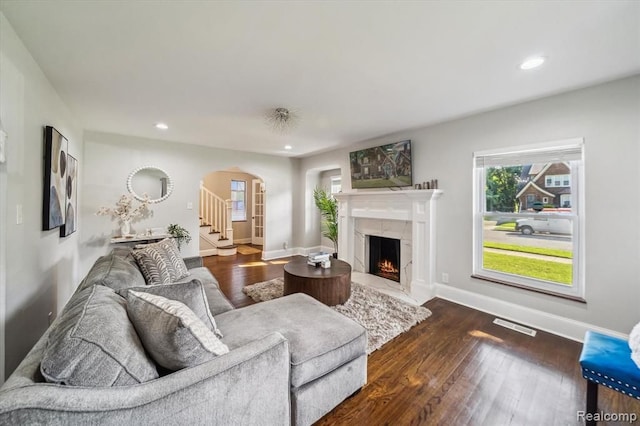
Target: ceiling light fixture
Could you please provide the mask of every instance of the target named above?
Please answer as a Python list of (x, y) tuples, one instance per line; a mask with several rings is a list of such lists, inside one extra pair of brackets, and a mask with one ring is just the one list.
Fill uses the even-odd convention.
[(267, 123), (275, 130), (279, 131), (284, 132), (288, 130), (296, 124), (298, 117), (297, 115), (288, 109), (283, 107), (278, 107), (267, 112), (266, 117)]
[(156, 123), (155, 126), (156, 128), (162, 130), (166, 130), (168, 129), (168, 125), (164, 123), (160, 122), (158, 123)]
[(284, 148), (286, 150), (292, 150), (292, 146), (290, 145), (285, 145)]
[(528, 70), (537, 68), (542, 65), (545, 61), (545, 58), (542, 56), (535, 56), (527, 59), (521, 63), (520, 68), (522, 70)]

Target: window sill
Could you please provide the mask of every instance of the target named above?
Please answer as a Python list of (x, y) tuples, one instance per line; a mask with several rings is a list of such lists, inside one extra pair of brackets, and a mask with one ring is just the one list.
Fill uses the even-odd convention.
[(521, 289), (529, 291), (553, 296), (564, 299), (586, 304), (587, 302), (584, 298), (575, 296), (568, 295), (543, 289), (539, 289), (494, 278), (484, 276), (480, 275), (472, 274), (471, 277), (477, 279), (494, 283), (504, 285)]

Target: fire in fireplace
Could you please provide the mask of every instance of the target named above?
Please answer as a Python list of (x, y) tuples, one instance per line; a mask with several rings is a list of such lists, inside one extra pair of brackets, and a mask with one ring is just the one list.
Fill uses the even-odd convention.
[(400, 240), (376, 236), (369, 236), (369, 273), (375, 275), (398, 282), (400, 282)]

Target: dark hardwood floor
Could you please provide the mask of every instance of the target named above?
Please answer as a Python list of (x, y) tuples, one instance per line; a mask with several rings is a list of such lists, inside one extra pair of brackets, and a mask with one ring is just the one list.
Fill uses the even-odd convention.
[[(345, 401), (320, 420), (316, 425), (581, 425), (576, 412), (584, 410), (586, 385), (577, 364), (582, 344), (541, 331), (533, 338), (493, 324), (493, 316), (444, 300), (435, 298), (424, 305), (432, 311), (432, 316), (371, 354), (368, 360), (368, 383), (360, 392)], [(218, 279), (222, 290), (237, 308), (255, 303), (240, 291), (245, 285), (283, 276), (283, 266), (289, 259), (262, 262), (260, 254), (205, 258), (205, 264)], [(640, 402), (601, 386), (599, 390), (599, 409), (606, 413), (634, 413), (640, 420)], [(598, 424), (623, 424), (602, 422)]]

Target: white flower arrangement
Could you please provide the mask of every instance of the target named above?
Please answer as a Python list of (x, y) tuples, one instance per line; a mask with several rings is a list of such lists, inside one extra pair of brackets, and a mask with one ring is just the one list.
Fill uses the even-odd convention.
[(115, 208), (102, 207), (95, 213), (98, 215), (110, 215), (113, 221), (117, 219), (120, 223), (130, 222), (136, 219), (146, 217), (152, 215), (152, 211), (149, 208), (149, 197), (144, 193), (144, 199), (137, 207), (133, 208), (133, 197), (130, 195), (122, 195), (116, 203)]

